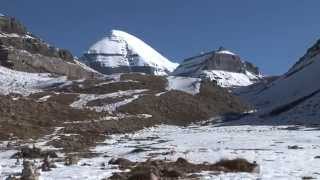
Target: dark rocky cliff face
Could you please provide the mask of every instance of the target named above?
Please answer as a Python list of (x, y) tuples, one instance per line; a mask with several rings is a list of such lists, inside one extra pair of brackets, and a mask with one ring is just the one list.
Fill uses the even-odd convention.
[(0, 16), (0, 31), (8, 33), (13, 33), (21, 35), (23, 35), (27, 34), (27, 30), (26, 27), (15, 18), (11, 17)]
[(12, 46), (18, 49), (25, 50), (31, 53), (36, 53), (51, 57), (57, 57), (69, 62), (73, 62), (73, 56), (68, 50), (56, 48), (52, 46), (51, 46), (35, 36), (28, 32), (26, 27), (22, 24), (16, 19), (12, 17), (8, 17), (2, 16), (0, 18), (0, 32), (8, 34), (17, 34), (14, 36), (0, 36), (0, 45), (7, 46)]
[(46, 72), (55, 74), (60, 75), (66, 75), (70, 78), (74, 79), (81, 78), (91, 78), (98, 75), (97, 73), (87, 70), (77, 64), (72, 54), (68, 50), (62, 49), (57, 48), (48, 44), (39, 38), (31, 34), (24, 25), (14, 18), (4, 16), (0, 16), (0, 65), (13, 69), (26, 72)]
[(67, 50), (63, 49), (59, 49), (49, 45), (39, 39), (35, 37), (29, 37), (31, 38), (21, 36), (19, 37), (0, 37), (0, 44), (3, 46), (9, 47), (11, 46), (17, 48), (15, 49), (25, 50), (31, 53), (36, 54), (40, 54), (45, 56), (52, 57), (60, 58), (64, 60), (69, 62), (74, 63), (74, 59), (72, 54)]

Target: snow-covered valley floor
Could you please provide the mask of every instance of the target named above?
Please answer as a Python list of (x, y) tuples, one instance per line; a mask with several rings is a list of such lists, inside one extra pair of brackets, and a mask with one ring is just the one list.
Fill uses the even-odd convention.
[[(118, 135), (114, 135), (93, 149), (94, 152), (101, 153), (98, 157), (87, 159), (82, 159), (77, 165), (71, 166), (65, 166), (61, 163), (53, 171), (41, 173), (41, 179), (101, 179), (109, 176), (114, 172), (118, 171), (114, 166), (110, 166), (107, 162), (113, 157), (121, 157), (136, 161), (143, 161), (149, 158), (175, 160), (179, 157), (185, 158), (192, 162), (198, 163), (207, 162), (213, 163), (223, 158), (231, 159), (240, 157), (259, 164), (259, 173), (252, 174), (246, 173), (234, 173), (215, 175), (207, 172), (203, 179), (266, 179), (270, 180), (279, 179), (301, 179), (304, 177), (312, 177), (316, 179), (320, 179), (320, 131), (316, 129), (304, 128), (290, 128), (283, 126), (279, 127), (267, 126), (225, 126), (219, 127), (211, 125), (205, 126), (200, 126), (196, 125), (187, 127), (180, 127), (163, 125), (157, 127), (146, 129), (133, 134)], [(13, 172), (18, 172), (22, 169), (20, 165), (15, 165), (15, 160), (8, 159), (15, 151), (2, 151), (0, 154), (0, 179)]]

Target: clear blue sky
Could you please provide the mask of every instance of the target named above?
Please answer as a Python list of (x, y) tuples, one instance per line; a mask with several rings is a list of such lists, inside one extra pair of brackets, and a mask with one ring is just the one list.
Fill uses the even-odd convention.
[(265, 74), (279, 74), (285, 72), (320, 36), (319, 10), (320, 0), (268, 0), (264, 1), (256, 0), (89, 0), (55, 0), (51, 1), (37, 0), (1, 0), (0, 13), (16, 17), (25, 23), (30, 31), (56, 46), (69, 49), (77, 56), (81, 55), (90, 45), (102, 37), (112, 29), (121, 29), (137, 36), (145, 41), (171, 60), (178, 62), (187, 57), (198, 54), (202, 51), (208, 51), (223, 46), (232, 50), (260, 67)]

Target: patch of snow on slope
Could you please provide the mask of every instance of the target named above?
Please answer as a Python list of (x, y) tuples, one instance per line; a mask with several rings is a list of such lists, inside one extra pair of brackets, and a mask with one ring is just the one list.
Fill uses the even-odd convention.
[(201, 79), (197, 78), (181, 77), (173, 76), (167, 76), (168, 84), (167, 90), (176, 90), (183, 91), (190, 94), (194, 95), (199, 93), (200, 89), (201, 81)]
[(40, 91), (41, 88), (44, 88), (52, 85), (65, 83), (67, 80), (66, 76), (56, 78), (50, 77), (50, 74), (44, 73), (30, 73), (17, 71), (13, 70), (0, 66), (0, 93), (6, 95), (12, 93), (16, 93), (24, 95), (27, 95), (31, 93)]
[(245, 73), (239, 73), (231, 72), (216, 70), (206, 70), (202, 72), (203, 73), (199, 76), (203, 76), (210, 79), (210, 80), (214, 80), (217, 81), (218, 85), (224, 87), (231, 87), (244, 86), (248, 86), (255, 83), (258, 79), (258, 77), (247, 71)]
[(9, 38), (18, 38), (29, 39), (33, 39), (35, 38), (30, 35), (29, 34), (21, 35), (14, 33), (8, 33), (0, 32), (0, 37)]
[[(79, 100), (75, 101), (69, 106), (80, 109), (84, 108), (88, 108), (93, 109), (99, 112), (106, 111), (110, 113), (114, 112), (116, 109), (117, 108), (126, 104), (127, 104), (140, 97), (140, 93), (147, 91), (146, 89), (141, 89), (143, 90), (134, 90), (120, 91), (113, 93), (100, 95), (92, 94), (80, 94), (79, 96)], [(101, 106), (94, 106), (88, 107), (86, 106), (88, 102), (100, 99), (111, 98), (120, 98), (125, 96), (131, 96), (131, 97), (115, 103), (108, 104)]]
[(230, 51), (226, 50), (223, 50), (215, 52), (218, 54), (225, 54), (234, 55), (235, 57), (236, 54)]

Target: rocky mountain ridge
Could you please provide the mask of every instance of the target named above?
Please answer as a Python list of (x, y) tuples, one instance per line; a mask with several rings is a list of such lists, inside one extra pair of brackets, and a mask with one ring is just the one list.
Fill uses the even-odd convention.
[(245, 86), (252, 84), (258, 81), (261, 76), (259, 69), (251, 63), (246, 61), (243, 61), (240, 56), (224, 48), (220, 48), (220, 49), (189, 58), (184, 60), (171, 75), (180, 76), (193, 77), (212, 80), (217, 82), (220, 86), (224, 87)]
[(0, 65), (4, 66), (8, 68), (26, 72), (31, 72), (38, 73), (47, 72), (58, 75), (65, 75), (70, 78), (76, 79), (81, 78), (91, 78), (99, 75), (98, 73), (83, 67), (79, 65), (79, 64), (68, 50), (57, 48), (48, 44), (39, 38), (31, 34), (24, 25), (14, 18), (5, 16), (0, 16)]

